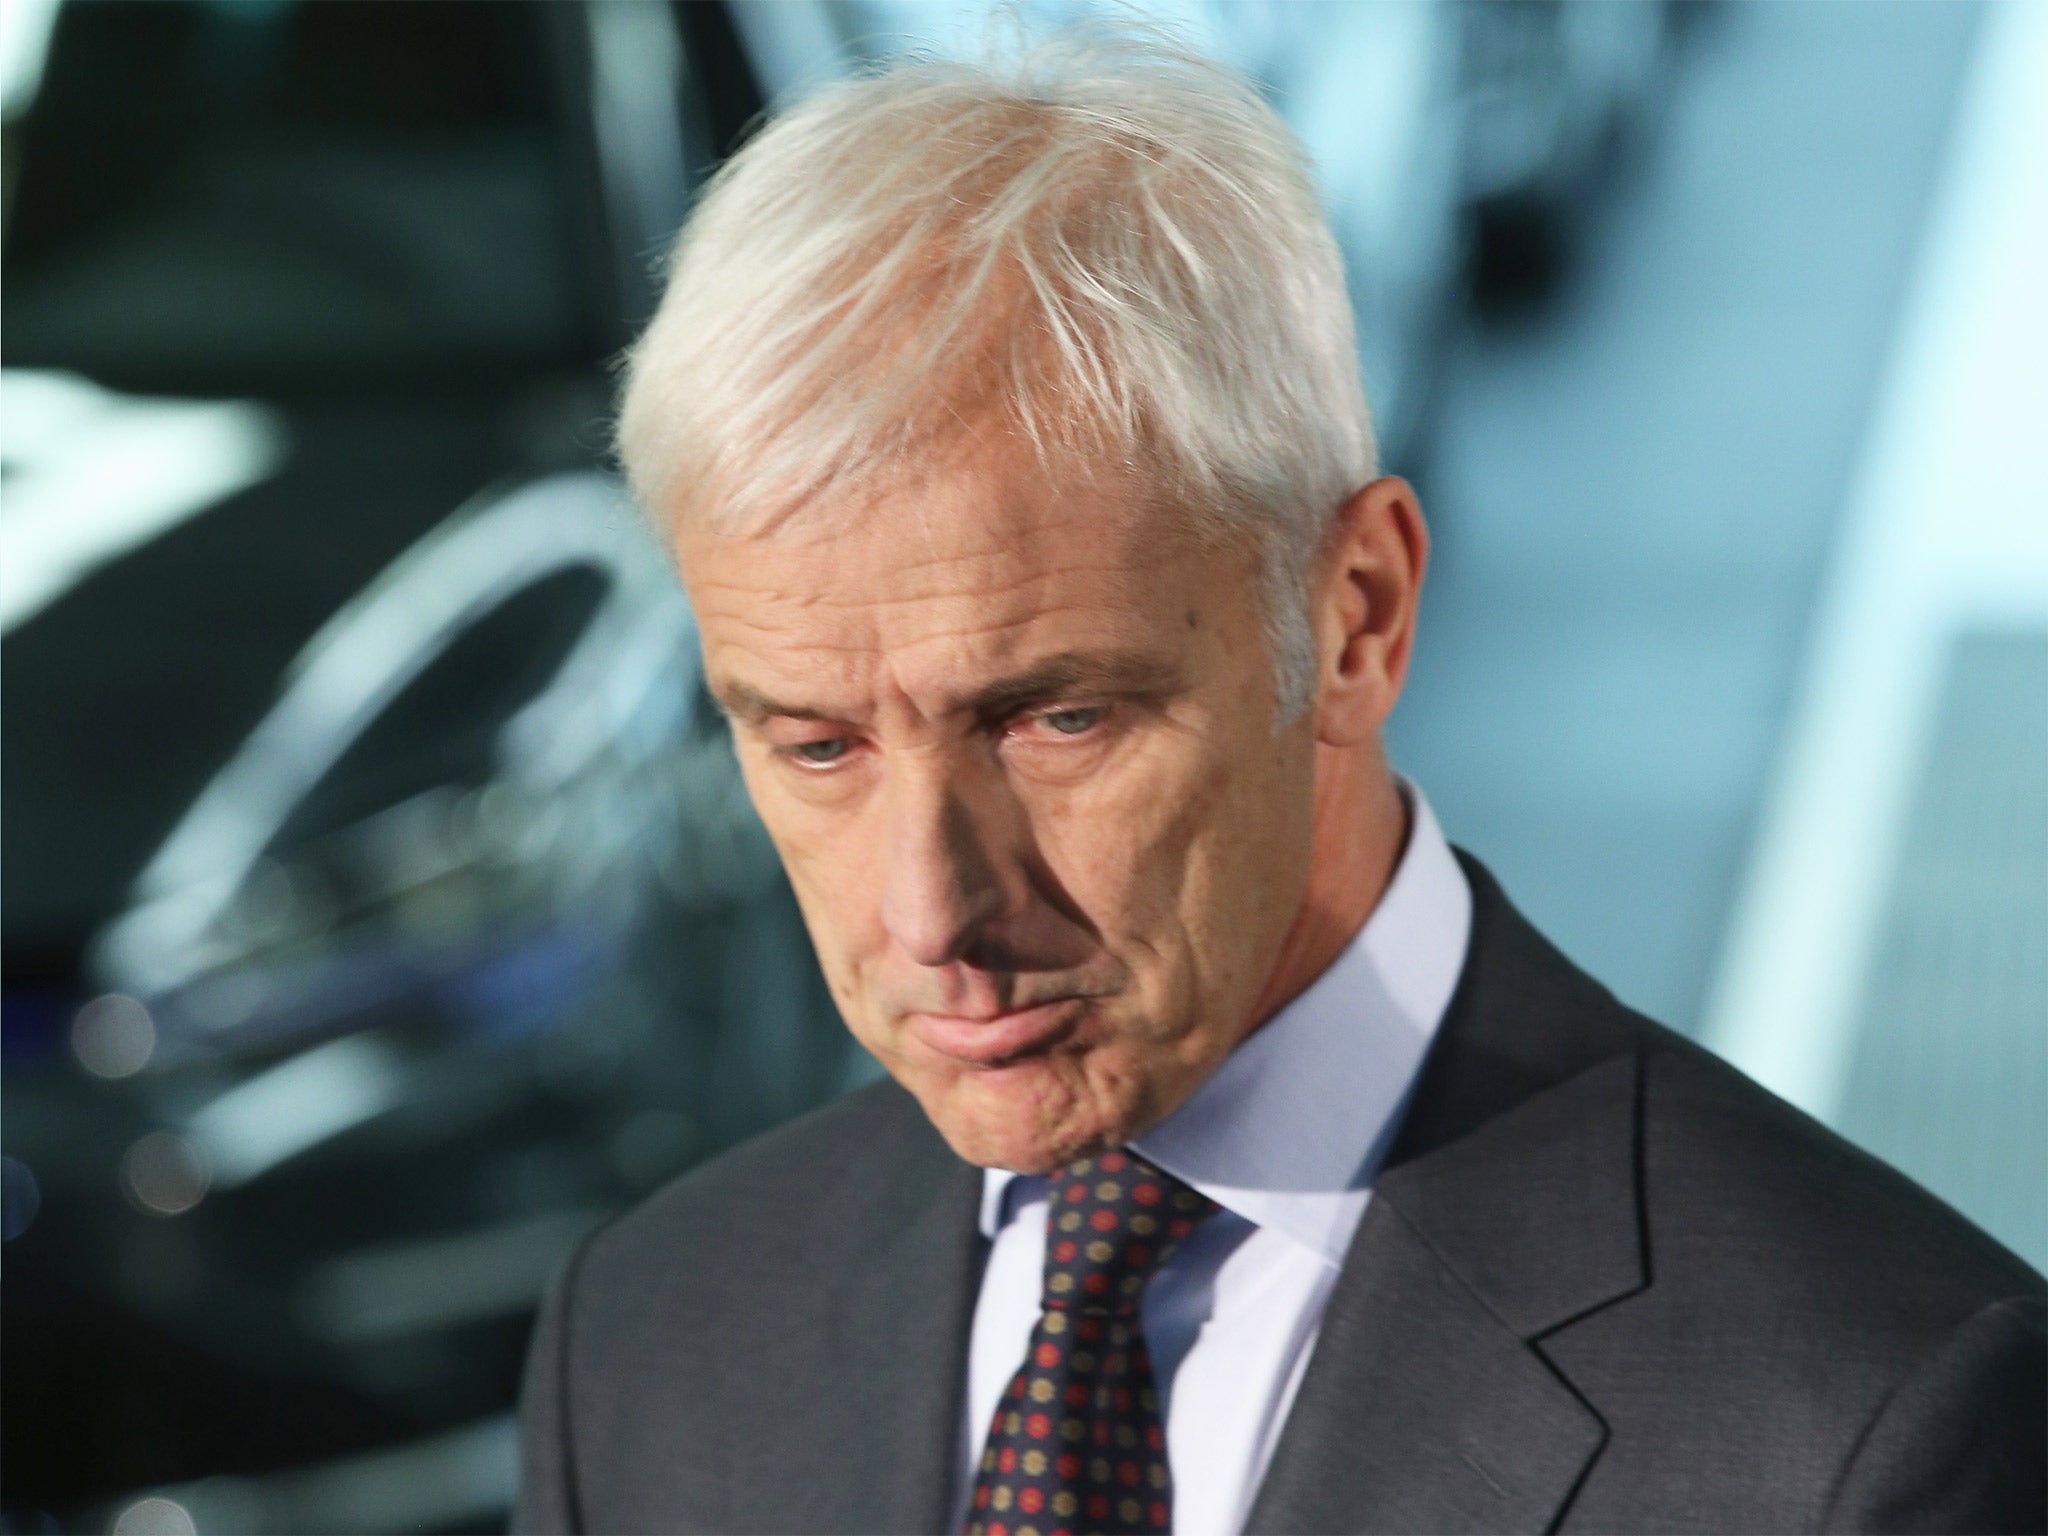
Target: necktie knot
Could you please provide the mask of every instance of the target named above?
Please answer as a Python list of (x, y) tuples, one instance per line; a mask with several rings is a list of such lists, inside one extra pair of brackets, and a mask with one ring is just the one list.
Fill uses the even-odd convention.
[(1122, 1314), (1134, 1311), (1147, 1280), (1200, 1223), (1219, 1209), (1215, 1202), (1132, 1152), (1114, 1151), (1071, 1163), (1053, 1176), (1050, 1188), (1044, 1298), (1046, 1308), (1089, 1313)]

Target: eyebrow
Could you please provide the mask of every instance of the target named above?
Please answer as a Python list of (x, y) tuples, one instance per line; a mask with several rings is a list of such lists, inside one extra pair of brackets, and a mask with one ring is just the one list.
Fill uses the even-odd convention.
[(1006, 715), (1018, 709), (1078, 691), (1094, 691), (1136, 697), (1156, 697), (1174, 693), (1181, 685), (1181, 667), (1172, 659), (1140, 651), (1092, 652), (1071, 651), (1054, 655), (1011, 677), (997, 681), (976, 692), (966, 706), (983, 717)]
[[(965, 708), (982, 717), (997, 717), (1079, 690), (1091, 690), (1131, 697), (1162, 697), (1180, 690), (1182, 670), (1173, 659), (1142, 651), (1068, 651), (1051, 656), (1014, 675), (986, 685), (965, 701)], [(710, 686), (715, 700), (727, 716), (753, 724), (768, 718), (838, 722), (844, 714), (818, 705), (777, 698), (738, 680), (720, 680)]]
[(714, 701), (729, 718), (753, 723), (768, 718), (786, 718), (803, 720), (828, 721), (840, 718), (833, 712), (816, 706), (780, 701), (742, 682), (721, 680), (708, 684)]

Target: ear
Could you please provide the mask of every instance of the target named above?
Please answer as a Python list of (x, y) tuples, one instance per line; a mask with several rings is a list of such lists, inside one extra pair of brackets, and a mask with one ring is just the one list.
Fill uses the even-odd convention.
[(1316, 631), (1319, 672), (1316, 708), (1317, 740), (1332, 746), (1352, 746), (1375, 738), (1399, 697), (1410, 657), (1418, 602), (1428, 556), (1428, 534), (1415, 493), (1405, 480), (1389, 476), (1374, 480), (1347, 499), (1337, 510), (1310, 587), (1311, 616)]

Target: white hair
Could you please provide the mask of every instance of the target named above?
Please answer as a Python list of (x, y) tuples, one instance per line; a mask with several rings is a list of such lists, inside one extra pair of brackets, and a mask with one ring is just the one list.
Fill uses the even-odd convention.
[(1374, 436), (1359, 377), (1343, 267), (1298, 141), (1243, 78), (1166, 40), (1072, 32), (997, 66), (914, 58), (822, 89), (762, 130), (711, 180), (678, 242), (661, 306), (628, 358), (617, 440), (633, 492), (659, 524), (689, 517), (732, 532), (767, 526), (824, 497), (880, 493), (964, 434), (994, 429), (1027, 437), (1049, 474), (1133, 471), (1148, 491), (1213, 529), (1249, 529), (1259, 541), (1264, 606), (1282, 722), (1296, 717), (1312, 695), (1315, 667), (1305, 583), (1338, 504), (1375, 474)]

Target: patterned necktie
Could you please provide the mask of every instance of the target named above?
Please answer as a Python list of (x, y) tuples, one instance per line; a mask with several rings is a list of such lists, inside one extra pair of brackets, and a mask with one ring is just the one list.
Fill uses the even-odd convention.
[(1071, 1163), (1051, 1179), (1042, 1310), (1021, 1368), (1008, 1385), (989, 1430), (967, 1516), (966, 1536), (1076, 1536), (1085, 1533), (1162, 1535), (1171, 1529), (1172, 1488), (1155, 1379), (1142, 1331), (1138, 1305), (1147, 1280), (1197, 1225), (1220, 1208), (1214, 1202), (1129, 1151)]

